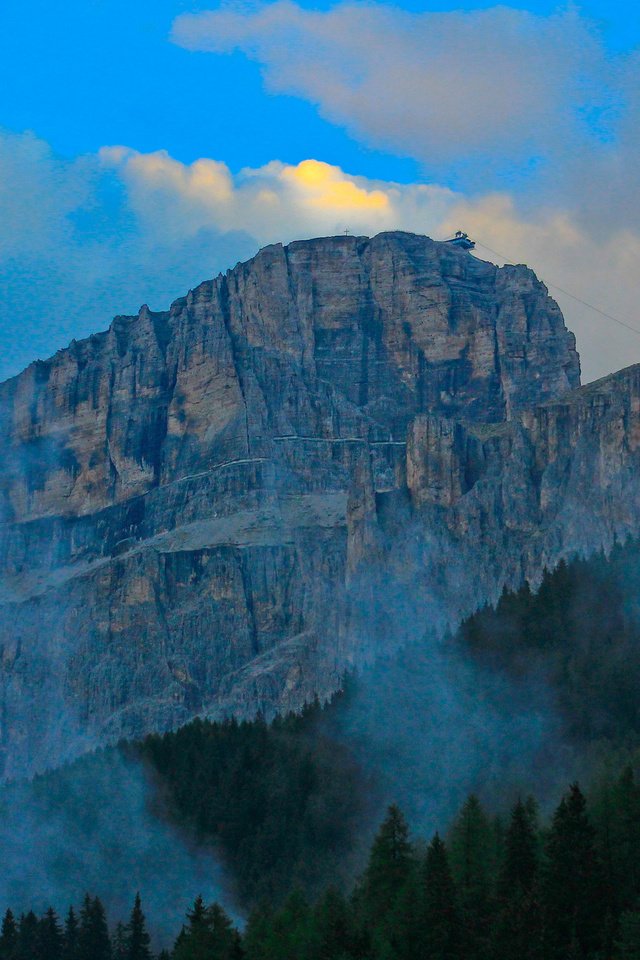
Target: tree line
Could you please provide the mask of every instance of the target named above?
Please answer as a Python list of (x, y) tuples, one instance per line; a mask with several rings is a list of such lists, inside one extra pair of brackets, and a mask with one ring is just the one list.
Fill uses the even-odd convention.
[(118, 923), (114, 930), (110, 932), (104, 907), (100, 899), (86, 894), (78, 913), (70, 906), (63, 924), (51, 906), (39, 919), (32, 909), (16, 918), (11, 909), (6, 910), (0, 931), (0, 957), (4, 960), (152, 960), (150, 945), (151, 940), (146, 924), (139, 893), (136, 896), (128, 923)]
[(456, 641), (464, 652), (494, 670), (518, 676), (542, 676), (555, 697), (563, 719), (564, 735), (579, 747), (584, 757), (593, 751), (593, 746), (606, 741), (614, 750), (624, 746), (634, 749), (640, 747), (640, 699), (637, 694), (640, 681), (640, 541), (630, 539), (624, 543), (616, 543), (608, 555), (600, 552), (586, 559), (575, 558), (568, 562), (562, 561), (553, 571), (545, 570), (538, 588), (534, 592), (526, 582), (517, 590), (504, 590), (496, 606), (486, 606), (464, 621), (457, 632)]
[(275, 718), (270, 724), (262, 720), (213, 722), (197, 719), (177, 731), (148, 736), (142, 743), (121, 748), (144, 760), (159, 784), (166, 811), (172, 821), (188, 831), (198, 843), (214, 842), (233, 876), (236, 898), (244, 908), (262, 900), (279, 901), (296, 885), (314, 897), (330, 882), (346, 883), (352, 877), (361, 855), (362, 827), (380, 806), (375, 786), (346, 743), (330, 735), (327, 718), (348, 695), (340, 692), (326, 708), (315, 700), (300, 713)]
[[(113, 783), (122, 758), (144, 766), (149, 775), (154, 816), (178, 825), (195, 843), (213, 847), (222, 860), (242, 910), (264, 901), (279, 903), (297, 886), (314, 902), (330, 883), (343, 888), (361, 868), (370, 834), (366, 827), (398, 795), (412, 817), (411, 797), (399, 793), (400, 777), (407, 779), (383, 740), (378, 757), (365, 721), (361, 736), (350, 722), (358, 705), (378, 699), (398, 726), (410, 724), (424, 706), (421, 691), (433, 682), (433, 661), (429, 644), (420, 644), (381, 663), (371, 676), (369, 670), (345, 681), (345, 689), (327, 705), (311, 704), (299, 715), (246, 722), (197, 720), (176, 731), (103, 750), (35, 778), (29, 793), (44, 825), (64, 810), (70, 855), (58, 852), (47, 868), (59, 890), (76, 871), (74, 853), (94, 847), (102, 829), (101, 812), (113, 805)], [(558, 741), (569, 748), (562, 756), (553, 743), (554, 756), (531, 771), (531, 781), (544, 796), (555, 796), (559, 785), (577, 777), (587, 782), (613, 754), (620, 767), (640, 754), (640, 545), (631, 541), (604, 555), (563, 563), (553, 572), (546, 571), (536, 593), (526, 585), (516, 591), (505, 591), (495, 609), (487, 607), (470, 617), (450, 640), (452, 648), (492, 673), (534, 678), (532, 688), (543, 681), (559, 719)], [(522, 784), (522, 770), (494, 764), (489, 788), (481, 775), (467, 787), (491, 796), (492, 805), (509, 802), (515, 785)], [(97, 890), (102, 869), (94, 857), (82, 864), (87, 888)], [(137, 881), (143, 889), (159, 867), (151, 856), (147, 862), (138, 861)], [(0, 787), (0, 813), (21, 806), (10, 785)], [(24, 903), (30, 884), (14, 883), (9, 898)], [(117, 911), (123, 900), (113, 881), (108, 910)], [(128, 896), (126, 841), (123, 837), (121, 873)], [(402, 681), (406, 678), (415, 694), (408, 700)], [(436, 748), (425, 736), (425, 757)], [(417, 723), (415, 741), (423, 744)]]
[[(601, 783), (588, 800), (576, 783), (569, 788), (546, 825), (541, 826), (534, 799), (517, 799), (506, 821), (488, 816), (475, 794), (468, 798), (445, 838), (436, 833), (428, 844), (412, 840), (406, 820), (398, 806), (391, 806), (372, 843), (365, 868), (352, 890), (331, 884), (313, 902), (298, 888), (277, 906), (265, 902), (253, 908), (241, 932), (218, 903), (207, 905), (197, 897), (171, 950), (160, 951), (157, 960), (613, 960), (640, 960), (640, 788), (630, 767), (617, 778)], [(77, 913), (71, 907), (63, 924), (51, 907), (39, 919), (31, 910), (17, 918), (7, 909), (0, 934), (0, 960), (153, 960), (151, 940), (138, 894), (128, 921), (110, 931), (102, 902), (87, 895)]]

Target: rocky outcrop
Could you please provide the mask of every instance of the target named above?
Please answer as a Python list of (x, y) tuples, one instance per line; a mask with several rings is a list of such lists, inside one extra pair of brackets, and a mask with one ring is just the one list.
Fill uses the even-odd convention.
[[(525, 579), (536, 586), (545, 568), (553, 568), (563, 558), (586, 555), (640, 532), (640, 364), (535, 407), (510, 421), (496, 424), (456, 422), (429, 414), (417, 415), (408, 431), (406, 484), (378, 497), (374, 508), (359, 520), (375, 548), (363, 552), (360, 572), (368, 562), (361, 589), (370, 591), (372, 582), (393, 584), (396, 641), (416, 639), (415, 620), (425, 632), (430, 627), (440, 634), (486, 601), (495, 601), (504, 585), (516, 587)], [(379, 646), (384, 644), (384, 629), (388, 627), (389, 605), (385, 596), (382, 626), (375, 626)]]
[(6, 774), (41, 768), (95, 743), (175, 726), (197, 713), (244, 715), (298, 707), (308, 696), (333, 690), (344, 667), (426, 628), (451, 623), (502, 587), (574, 550), (587, 550), (637, 527), (638, 505), (628, 489), (635, 464), (638, 429), (638, 372), (579, 390), (579, 359), (558, 307), (527, 267), (494, 267), (446, 244), (409, 234), (389, 233), (370, 238), (336, 237), (274, 246), (176, 301), (168, 312), (116, 318), (108, 332), (73, 345), (0, 386), (1, 743)]

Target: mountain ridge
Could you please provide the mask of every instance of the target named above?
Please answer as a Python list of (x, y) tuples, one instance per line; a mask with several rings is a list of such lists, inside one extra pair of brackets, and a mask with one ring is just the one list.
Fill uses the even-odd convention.
[[(0, 624), (2, 643), (0, 740), (8, 774), (32, 770), (91, 744), (173, 727), (197, 713), (246, 715), (292, 708), (335, 689), (345, 668), (424, 629), (422, 617), (440, 630), (543, 563), (552, 563), (568, 552), (605, 546), (620, 531), (637, 529), (638, 505), (613, 510), (606, 470), (614, 469), (620, 503), (634, 453), (639, 376), (628, 373), (610, 402), (579, 393), (576, 417), (553, 408), (579, 384), (579, 360), (557, 304), (527, 266), (499, 268), (423, 236), (392, 232), (372, 238), (336, 237), (266, 247), (252, 260), (200, 285), (163, 313), (142, 308), (135, 321), (116, 318), (109, 331), (75, 344), (0, 386), (1, 509), (0, 556), (3, 584)], [(588, 496), (597, 505), (595, 522), (582, 532), (566, 511), (578, 509), (565, 477), (573, 470), (578, 488), (607, 440), (617, 452)], [(461, 590), (436, 570), (453, 554)], [(409, 535), (418, 544), (409, 557), (403, 543)]]

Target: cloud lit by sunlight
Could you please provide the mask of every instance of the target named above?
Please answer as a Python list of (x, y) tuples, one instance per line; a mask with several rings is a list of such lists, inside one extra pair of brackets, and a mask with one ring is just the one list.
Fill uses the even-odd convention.
[(573, 7), (545, 16), (504, 6), (472, 11), (412, 12), (382, 3), (339, 3), (324, 11), (310, 10), (290, 0), (246, 6), (229, 2), (213, 10), (181, 15), (173, 23), (172, 40), (187, 49), (221, 54), (239, 50), (260, 64), (268, 92), (298, 96), (316, 105), (321, 115), (365, 144), (415, 158), (437, 173), (463, 165), (469, 177), (474, 171), (483, 177), (520, 167), (528, 170), (533, 156), (539, 164), (588, 144), (592, 149), (610, 124), (609, 111), (624, 97), (613, 81), (609, 61), (589, 22)]
[(296, 166), (285, 166), (281, 173), (282, 180), (291, 180), (300, 187), (302, 201), (314, 206), (346, 212), (357, 210), (377, 211), (390, 209), (389, 197), (380, 189), (368, 190), (358, 186), (352, 180), (347, 178), (339, 168), (316, 160), (310, 159), (301, 162)]
[[(395, 183), (356, 176), (316, 158), (291, 165), (278, 161), (233, 173), (223, 161), (204, 157), (186, 165), (163, 151), (143, 153), (121, 146), (106, 148), (73, 162), (55, 156), (45, 143), (29, 135), (0, 134), (0, 165), (9, 175), (0, 184), (0, 218), (26, 227), (4, 236), (0, 250), (0, 280), (9, 292), (0, 305), (0, 326), (11, 331), (18, 315), (25, 337), (9, 339), (12, 345), (3, 358), (5, 376), (18, 371), (37, 352), (42, 358), (75, 338), (106, 328), (113, 314), (136, 311), (143, 301), (160, 310), (197, 283), (254, 254), (264, 244), (350, 231), (361, 236), (398, 228), (442, 239), (461, 227), (478, 239), (477, 256), (500, 261), (482, 243), (516, 261), (530, 264), (541, 278), (633, 323), (637, 304), (636, 266), (640, 255), (640, 233), (629, 226), (593, 234), (567, 209), (553, 203), (541, 204), (531, 213), (505, 191), (466, 195), (432, 183)], [(578, 339), (586, 380), (640, 360), (640, 337), (616, 326), (552, 289)]]

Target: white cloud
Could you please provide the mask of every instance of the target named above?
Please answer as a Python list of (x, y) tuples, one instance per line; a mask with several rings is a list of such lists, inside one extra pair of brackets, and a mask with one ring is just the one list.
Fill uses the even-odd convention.
[[(595, 236), (553, 205), (525, 216), (507, 193), (492, 193), (471, 198), (436, 185), (389, 183), (349, 175), (337, 167), (312, 158), (292, 166), (278, 161), (234, 175), (223, 162), (204, 158), (186, 166), (164, 152), (142, 154), (125, 147), (106, 147), (97, 155), (70, 162), (55, 157), (45, 144), (31, 136), (0, 135), (0, 168), (9, 178), (0, 194), (0, 218), (16, 225), (0, 246), (0, 282), (9, 292), (0, 303), (0, 333), (8, 347), (2, 359), (7, 376), (37, 356), (44, 356), (71, 339), (105, 328), (113, 314), (134, 311), (143, 301), (160, 310), (188, 288), (247, 257), (266, 243), (341, 232), (346, 227), (365, 236), (387, 229), (405, 229), (442, 238), (460, 226), (511, 258), (529, 263), (543, 277), (634, 323), (637, 293), (635, 280), (640, 247), (639, 233), (622, 228)], [(640, 359), (640, 339), (559, 295), (570, 326), (576, 331), (587, 380)], [(479, 247), (480, 256), (492, 256)]]
[(532, 156), (545, 158), (593, 140), (593, 116), (611, 104), (610, 70), (603, 52), (588, 24), (572, 9), (546, 17), (505, 7), (470, 12), (412, 13), (381, 4), (342, 3), (326, 11), (307, 10), (288, 0), (252, 7), (227, 4), (213, 11), (178, 16), (173, 25), (172, 40), (188, 49), (224, 53), (239, 49), (262, 65), (268, 91), (298, 95), (316, 104), (323, 116), (369, 144), (407, 154), (424, 162), (429, 168), (473, 157), (474, 167), (502, 169), (513, 162), (529, 163)]
[(45, 357), (69, 341), (106, 328), (114, 314), (135, 312), (143, 301), (160, 308), (200, 280), (255, 252), (256, 240), (236, 230), (222, 231), (212, 218), (177, 230), (165, 221), (162, 210), (144, 220), (134, 206), (125, 181), (95, 154), (70, 161), (56, 156), (46, 143), (30, 134), (0, 133), (0, 223), (11, 227), (0, 232), (0, 339), (4, 347), (0, 355), (0, 378), (13, 375), (33, 359)]
[[(411, 185), (376, 185), (388, 198), (388, 207), (375, 219), (369, 210), (364, 218), (377, 228), (383, 223), (437, 235), (462, 225), (511, 258), (529, 262), (541, 275), (638, 327), (635, 275), (640, 243), (640, 163), (640, 54), (609, 56), (595, 28), (573, 6), (547, 17), (505, 7), (470, 12), (412, 13), (385, 4), (344, 2), (324, 11), (308, 10), (289, 0), (248, 6), (229, 2), (212, 11), (181, 15), (174, 21), (172, 39), (186, 48), (221, 53), (239, 50), (261, 64), (268, 91), (300, 96), (317, 105), (321, 113), (365, 143), (420, 160), (430, 175), (467, 184), (467, 197)], [(640, 339), (558, 292), (557, 297), (578, 337), (587, 379), (640, 359)]]
[(484, 193), (492, 189), (510, 189), (531, 212), (543, 205), (567, 212), (588, 234), (615, 236), (622, 223), (640, 221), (640, 51), (616, 55), (608, 53), (596, 27), (571, 6), (547, 17), (503, 6), (475, 11), (413, 13), (384, 4), (343, 2), (325, 11), (308, 10), (290, 0), (254, 5), (227, 3), (215, 10), (181, 15), (173, 23), (172, 40), (189, 49), (222, 53), (239, 50), (261, 64), (267, 89), (273, 93), (293, 94), (314, 103), (325, 118), (344, 127), (361, 142), (420, 160), (429, 179), (457, 184), (467, 191)]
[(121, 147), (109, 147), (99, 153), (103, 164), (116, 170), (128, 189), (129, 201), (139, 221), (150, 229), (161, 221), (164, 230), (183, 233), (214, 224), (219, 230), (245, 230), (261, 244), (300, 237), (338, 233), (347, 228), (353, 233), (395, 229), (401, 210), (403, 222), (410, 219), (416, 227), (435, 229), (456, 194), (438, 186), (420, 185), (402, 186), (349, 175), (337, 167), (315, 159), (307, 159), (295, 165), (274, 161), (258, 169), (245, 168), (235, 178), (223, 163), (201, 159), (190, 165), (181, 164), (163, 151), (144, 155)]
[(60, 161), (54, 156), (46, 143), (29, 133), (20, 136), (0, 134), (0, 204), (1, 222), (6, 226), (0, 233), (0, 257), (46, 252), (63, 235), (68, 240), (72, 226), (64, 221), (64, 214), (77, 208), (86, 201), (90, 190), (86, 167), (81, 159), (72, 163)]

